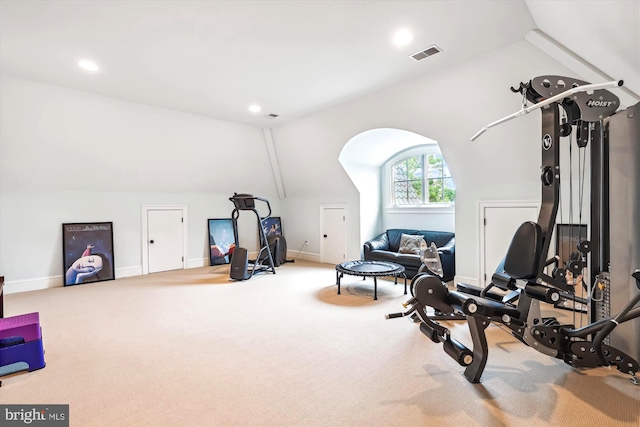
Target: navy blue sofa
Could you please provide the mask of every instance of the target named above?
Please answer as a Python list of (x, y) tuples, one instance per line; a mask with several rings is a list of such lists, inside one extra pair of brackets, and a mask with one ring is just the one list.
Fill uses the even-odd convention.
[(419, 255), (398, 253), (402, 234), (413, 235), (421, 235), (429, 246), (433, 241), (438, 249), (443, 268), (443, 281), (447, 282), (454, 279), (455, 273), (455, 234), (450, 232), (407, 229), (389, 229), (372, 239), (364, 243), (364, 260), (390, 261), (404, 266), (407, 277), (412, 278), (417, 274), (418, 270), (422, 264)]

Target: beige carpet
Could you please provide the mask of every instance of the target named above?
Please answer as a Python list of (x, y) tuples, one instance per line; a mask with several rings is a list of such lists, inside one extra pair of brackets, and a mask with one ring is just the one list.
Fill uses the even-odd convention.
[[(261, 275), (245, 282), (229, 282), (228, 267), (206, 267), (5, 296), (5, 316), (40, 311), (47, 366), (42, 370), (5, 376), (0, 392), (0, 404), (70, 404), (71, 426), (278, 426), (282, 425), (311, 426), (640, 426), (640, 389), (615, 369), (579, 371), (523, 345), (495, 326), (488, 327), (490, 354), (481, 384), (469, 384), (460, 373), (464, 370), (406, 319), (384, 320), (384, 314), (402, 310), (403, 285), (380, 279), (378, 302), (372, 299), (372, 281), (350, 276), (343, 278), (343, 295), (336, 295), (334, 266), (301, 261), (279, 267), (276, 275)], [(456, 337), (469, 344), (466, 325), (450, 323)]]

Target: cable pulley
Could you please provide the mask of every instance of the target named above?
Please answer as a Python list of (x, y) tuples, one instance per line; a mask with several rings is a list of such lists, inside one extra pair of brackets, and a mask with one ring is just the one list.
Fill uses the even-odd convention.
[(585, 255), (590, 252), (591, 252), (591, 242), (587, 240), (582, 240), (577, 244), (577, 248), (580, 252), (581, 254)]
[(585, 268), (585, 264), (580, 260), (572, 260), (567, 263), (567, 271), (571, 272), (574, 278), (581, 274), (583, 269)]
[(541, 178), (543, 185), (548, 186), (552, 185), (554, 180), (554, 175), (551, 166), (543, 166), (542, 169)]

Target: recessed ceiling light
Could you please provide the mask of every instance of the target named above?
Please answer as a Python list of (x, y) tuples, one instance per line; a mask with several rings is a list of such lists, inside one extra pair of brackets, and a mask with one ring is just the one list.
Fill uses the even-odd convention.
[(396, 33), (393, 38), (393, 42), (398, 46), (404, 46), (410, 43), (413, 37), (411, 33), (407, 30), (406, 29), (402, 29), (397, 32)]
[(249, 111), (256, 113), (261, 111), (261, 107), (258, 105), (254, 104), (249, 107)]
[(80, 60), (78, 63), (79, 66), (86, 71), (95, 72), (99, 71), (99, 69), (98, 65), (94, 62), (90, 60)]

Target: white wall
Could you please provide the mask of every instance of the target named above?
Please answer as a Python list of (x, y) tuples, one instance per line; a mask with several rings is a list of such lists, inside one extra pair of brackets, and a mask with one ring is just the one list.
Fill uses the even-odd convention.
[(397, 228), (402, 228), (422, 230), (442, 231), (455, 232), (455, 207), (418, 210), (404, 209), (401, 212), (397, 209), (387, 209), (384, 213), (384, 223), (383, 230)]
[[(539, 112), (506, 123), (489, 131), (473, 144), (468, 139), (485, 125), (520, 109), (521, 97), (510, 92), (509, 87), (539, 75), (549, 74), (572, 75), (566, 68), (526, 42), (522, 41), (467, 62), (431, 73), (420, 78), (355, 100), (274, 129), (274, 138), (288, 197), (303, 197), (307, 194), (324, 194), (328, 202), (348, 196), (356, 198), (357, 190), (337, 160), (341, 149), (352, 137), (370, 129), (389, 128), (406, 130), (437, 140), (449, 166), (457, 186), (456, 216), (457, 272), (459, 276), (478, 277), (479, 271), (478, 202), (484, 200), (535, 200), (540, 198), (539, 172), (540, 160), (539, 138), (540, 128)], [(307, 218), (299, 229), (314, 229), (313, 218)], [(367, 238), (360, 236), (359, 246)]]
[[(193, 265), (208, 264), (208, 241), (207, 218), (230, 218), (233, 207), (227, 196), (198, 193), (142, 193), (70, 191), (9, 191), (2, 193), (2, 220), (0, 224), (3, 275), (10, 281), (57, 275), (61, 275), (62, 263), (62, 222), (110, 221), (114, 223), (114, 250), (117, 269), (141, 269), (141, 205), (162, 205), (167, 206), (188, 205), (188, 261)], [(239, 222), (240, 244), (253, 249), (257, 239), (257, 221), (251, 212), (243, 212)]]
[(342, 160), (341, 163), (348, 173), (359, 193), (359, 236), (365, 239), (378, 233), (382, 228), (382, 216), (380, 187), (381, 179), (381, 175), (380, 166), (357, 163), (349, 160)]
[(241, 192), (249, 190), (267, 196), (276, 194), (263, 134), (259, 128), (133, 103), (15, 78), (3, 76), (1, 81), (2, 137), (2, 187), (6, 189), (48, 189), (55, 190), (180, 192), (189, 191), (231, 195), (235, 191)]
[[(290, 196), (280, 202), (282, 213), (282, 224), (284, 235), (287, 241), (288, 250), (295, 254), (302, 249), (301, 258), (320, 262), (320, 241), (321, 237), (320, 222), (320, 209), (321, 205), (341, 204), (346, 206), (348, 259), (360, 259), (360, 238), (359, 233), (360, 203), (358, 195), (324, 195)], [(309, 240), (309, 245), (303, 249), (304, 240)]]
[[(62, 241), (61, 224), (67, 222), (114, 221), (115, 268), (118, 276), (141, 272), (141, 205), (187, 205), (189, 210), (188, 262), (194, 266), (207, 264), (207, 239), (206, 218), (230, 218), (233, 205), (228, 199), (234, 192), (249, 192), (271, 200), (275, 215), (280, 214), (280, 207), (261, 129), (112, 99), (40, 83), (3, 76), (0, 82), (0, 271), (7, 282), (7, 293), (18, 287), (62, 285)], [(240, 225), (240, 244), (251, 249), (257, 244), (257, 220), (242, 215)]]
[[(352, 137), (370, 129), (389, 128), (406, 130), (438, 141), (457, 185), (456, 217), (457, 267), (459, 276), (477, 277), (479, 266), (478, 202), (485, 200), (539, 200), (540, 116), (535, 112), (490, 130), (473, 144), (468, 141), (481, 127), (520, 108), (520, 97), (511, 93), (508, 87), (542, 74), (574, 75), (557, 62), (524, 41), (458, 65), (446, 68), (273, 129), (274, 141), (287, 198), (278, 202), (261, 129), (107, 98), (24, 80), (3, 77), (1, 82), (0, 185), (0, 269), (10, 281), (61, 273), (58, 238), (33, 222), (49, 220), (57, 236), (62, 222), (108, 220), (125, 216), (113, 226), (136, 234), (140, 204), (188, 204), (195, 222), (211, 217), (229, 216), (231, 204), (226, 198), (234, 191), (251, 193), (272, 199), (275, 215), (280, 214), (290, 250), (296, 251), (306, 239), (311, 244), (304, 250), (313, 257), (320, 254), (320, 204), (347, 204), (349, 258), (359, 258), (362, 242), (371, 237), (360, 235), (360, 194), (338, 160), (342, 148)], [(116, 243), (116, 266), (139, 266), (139, 246), (130, 249), (128, 241)], [(190, 239), (188, 259), (198, 260), (205, 256), (197, 236)], [(132, 206), (130, 213), (110, 211), (98, 201), (107, 200), (113, 206)], [(46, 261), (34, 267), (33, 252)], [(82, 210), (77, 210), (74, 199), (84, 199)], [(21, 205), (38, 214), (24, 213)]]

